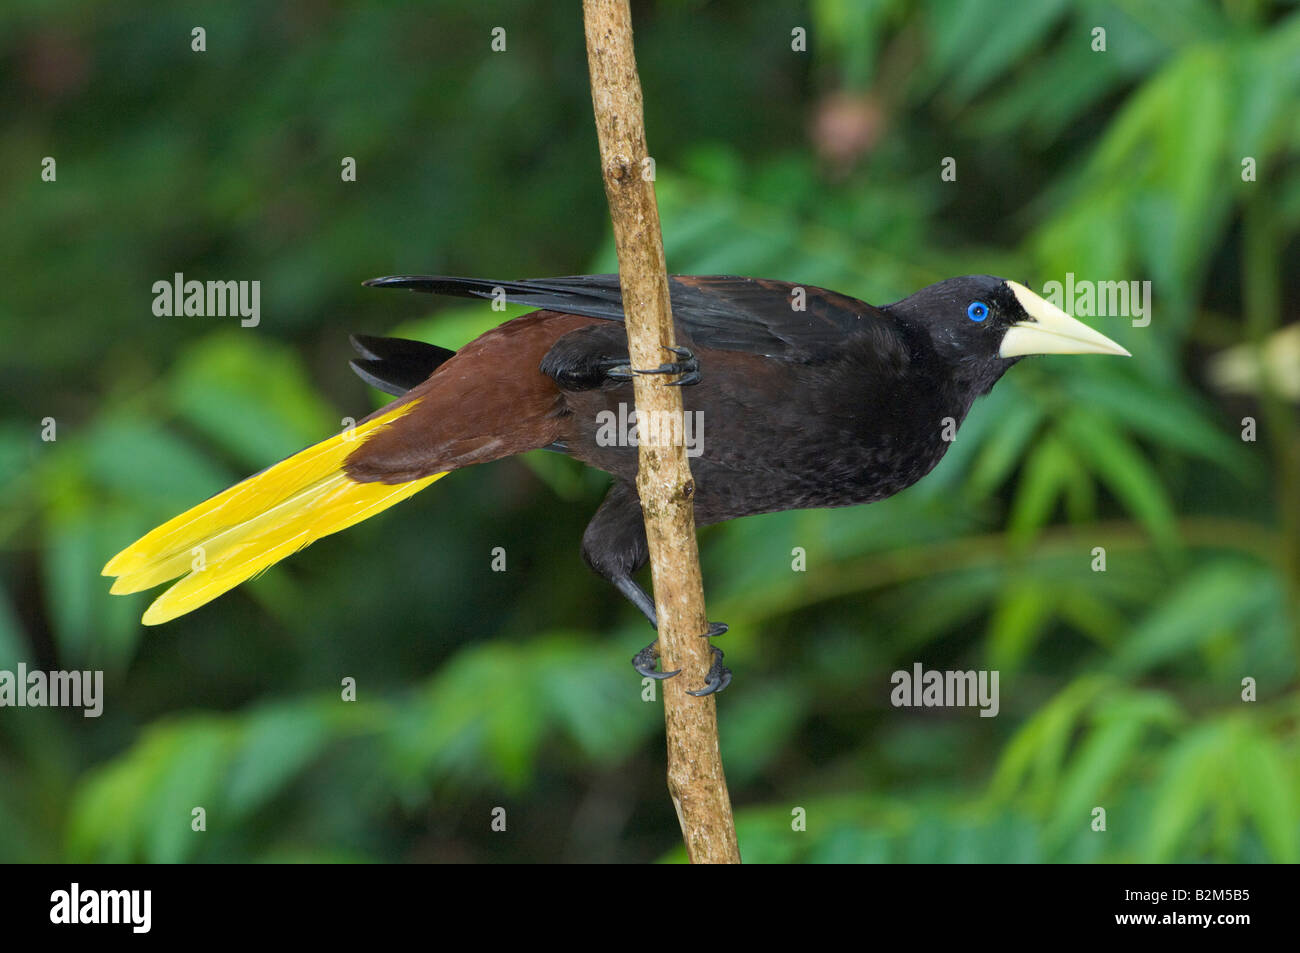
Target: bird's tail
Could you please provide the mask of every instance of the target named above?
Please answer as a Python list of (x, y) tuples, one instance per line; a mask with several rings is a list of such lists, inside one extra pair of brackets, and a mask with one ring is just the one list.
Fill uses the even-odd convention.
[(160, 624), (192, 611), (314, 541), (358, 523), (411, 496), (446, 474), (439, 473), (404, 483), (355, 482), (344, 471), (345, 460), (362, 443), (411, 410), (418, 401), (409, 401), (334, 437), (313, 446), (233, 486), (151, 531), (108, 562), (102, 574), (117, 577), (110, 591), (117, 594), (136, 592), (182, 577), (152, 603), (142, 618), (145, 625)]

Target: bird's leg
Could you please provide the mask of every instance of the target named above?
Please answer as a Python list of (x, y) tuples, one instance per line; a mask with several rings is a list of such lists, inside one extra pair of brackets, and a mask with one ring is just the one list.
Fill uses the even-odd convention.
[[(620, 576), (612, 580), (613, 584), (643, 613), (654, 628), (658, 629), (657, 615), (653, 601), (641, 586), (628, 576)], [(729, 631), (729, 626), (722, 622), (709, 622), (709, 629), (700, 637), (709, 638), (723, 634)]]
[[(612, 579), (614, 584), (646, 617), (653, 627), (658, 628), (656, 611), (653, 602), (645, 591), (629, 575)], [(657, 638), (635, 655), (632, 661), (634, 667), (641, 676), (662, 680), (679, 674), (680, 669), (669, 672), (656, 671), (655, 666), (660, 657), (658, 640)], [(687, 692), (696, 696), (708, 695), (725, 689), (732, 679), (732, 673), (722, 664), (723, 652), (715, 646), (711, 646), (713, 654), (713, 662), (706, 677), (706, 686), (700, 690)], [(701, 636), (707, 638), (723, 634), (729, 630), (727, 624), (720, 622), (709, 622), (709, 629)]]
[[(651, 625), (657, 629), (657, 619), (655, 607), (648, 594), (629, 576), (621, 576), (612, 580), (615, 586), (644, 614)], [(656, 671), (655, 666), (660, 657), (657, 637), (634, 656), (632, 663), (637, 672), (643, 676), (656, 679), (665, 679), (679, 674), (680, 670), (675, 670), (670, 672)]]
[[(634, 605), (640, 610), (652, 627), (659, 628), (654, 601), (632, 577), (649, 559), (640, 504), (634, 486), (629, 482), (620, 480), (615, 482), (584, 533), (582, 556), (592, 569), (612, 584)], [(679, 672), (656, 672), (655, 665), (660, 656), (657, 638), (634, 656), (633, 665), (642, 677), (669, 678)], [(721, 664), (721, 652), (716, 650), (703, 693), (707, 694), (722, 690), (732, 676)], [(726, 623), (710, 622), (704, 637), (720, 635), (728, 630)]]
[(669, 382), (669, 386), (689, 386), (697, 384), (702, 380), (698, 360), (692, 351), (686, 347), (665, 346), (665, 350), (670, 351), (677, 357), (677, 361), (662, 363), (659, 367), (650, 369), (633, 369), (636, 374), (668, 374), (681, 375), (677, 380)]
[(651, 626), (657, 629), (658, 625), (656, 609), (653, 601), (645, 590), (629, 576), (625, 575), (611, 579), (617, 589), (645, 615)]

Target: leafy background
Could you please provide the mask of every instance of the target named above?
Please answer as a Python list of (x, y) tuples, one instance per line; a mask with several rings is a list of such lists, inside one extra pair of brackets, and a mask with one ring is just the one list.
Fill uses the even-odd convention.
[[(639, 861), (682, 858), (663, 779), (661, 710), (642, 701), (628, 658), (648, 637), (643, 620), (580, 563), (576, 546), (605, 478), (551, 454), (461, 472), (384, 516), (322, 542), (199, 612), (156, 630), (138, 626), (147, 597), (110, 597), (98, 570), (110, 555), (156, 523), (377, 405), (346, 367), (348, 332), (397, 333), (456, 347), (503, 318), (483, 308), (363, 289), (360, 280), (393, 271), (531, 277), (614, 268), (576, 4), (16, 2), (0, 11), (0, 248), (3, 422), (0, 432), (0, 667), (103, 668), (108, 702), (99, 720), (51, 709), (0, 709), (0, 861)], [(701, 533), (710, 616), (732, 623), (724, 644), (738, 680), (720, 702), (722, 741), (747, 861), (1295, 861), (1300, 858), (1297, 661), (1300, 611), (1300, 268), (1300, 11), (1289, 1), (810, 2), (636, 3), (638, 51), (671, 270), (786, 277), (885, 303), (948, 275), (990, 271), (1040, 284), (1065, 277), (1153, 282), (1152, 323), (1094, 318), (1134, 359), (1047, 358), (1020, 364), (974, 411), (941, 467), (916, 487), (873, 507), (755, 517)], [(912, 666), (1001, 670), (1001, 714), (891, 708), (889, 674)], [(151, 285), (174, 274), (262, 281), (263, 323), (153, 316)], [(492, 547), (506, 547), (509, 572), (489, 572)], [(358, 181), (340, 182), (340, 157), (356, 157)], [(39, 181), (43, 156), (57, 158), (57, 183)], [(958, 159), (958, 182), (940, 181), (942, 157)], [(192, 806), (206, 807), (208, 831), (190, 832)], [(790, 51), (793, 27), (808, 29), (808, 53)], [(358, 680), (358, 701), (339, 701), (342, 677)], [(207, 28), (207, 53), (189, 50), (194, 25)], [(507, 808), (508, 832), (489, 831), (494, 806)], [(1093, 807), (1107, 808), (1107, 832), (1089, 830)], [(507, 52), (488, 49), (495, 26), (507, 29)], [(807, 831), (791, 831), (792, 808), (807, 809)], [(791, 571), (793, 547), (807, 550), (807, 572)], [(1258, 420), (1258, 440), (1242, 440), (1242, 417)], [(1244, 156), (1257, 160), (1258, 181), (1242, 182)], [(1241, 701), (1245, 677), (1258, 681), (1258, 701)], [(57, 421), (57, 441), (39, 439), (44, 417)]]

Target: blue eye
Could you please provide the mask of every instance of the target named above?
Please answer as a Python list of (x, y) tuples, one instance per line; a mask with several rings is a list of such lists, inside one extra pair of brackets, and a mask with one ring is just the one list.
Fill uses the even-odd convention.
[(988, 315), (988, 306), (982, 302), (977, 301), (970, 304), (967, 310), (968, 317), (973, 321), (978, 322), (985, 320)]

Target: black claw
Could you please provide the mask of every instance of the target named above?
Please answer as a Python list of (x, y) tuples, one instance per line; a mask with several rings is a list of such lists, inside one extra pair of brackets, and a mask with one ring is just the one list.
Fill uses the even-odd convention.
[(657, 638), (634, 656), (632, 663), (637, 672), (643, 676), (660, 680), (672, 677), (680, 673), (680, 669), (669, 672), (656, 671), (655, 667), (660, 657)]
[(600, 362), (597, 366), (599, 370), (603, 372), (605, 376), (611, 379), (624, 382), (633, 380), (633, 372), (627, 361), (622, 359), (611, 359)]
[(698, 361), (690, 349), (676, 346), (669, 347), (664, 347), (680, 359), (674, 362), (663, 363), (659, 367), (650, 369), (632, 369), (637, 374), (655, 374), (682, 375), (681, 379), (670, 383), (670, 386), (686, 386), (697, 384), (701, 380)]
[(732, 679), (732, 672), (722, 664), (724, 655), (721, 649), (712, 645), (713, 661), (707, 674), (705, 687), (696, 691), (687, 691), (691, 696), (701, 697), (720, 692), (728, 686)]
[(708, 631), (701, 635), (705, 638), (710, 638), (724, 634), (729, 630), (728, 624), (721, 622), (710, 622)]
[(680, 346), (664, 346), (665, 349), (671, 352), (678, 357), (687, 360), (694, 360), (693, 352), (688, 348)]

